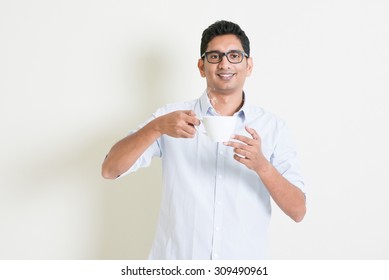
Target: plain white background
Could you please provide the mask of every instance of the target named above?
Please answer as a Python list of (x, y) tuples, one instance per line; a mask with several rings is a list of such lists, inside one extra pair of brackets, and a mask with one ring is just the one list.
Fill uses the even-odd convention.
[(153, 238), (161, 190), (161, 166), (157, 159), (151, 167), (116, 181), (108, 181), (101, 178), (100, 171), (101, 162), (111, 146), (163, 104), (196, 98), (202, 93), (206, 83), (198, 74), (197, 65), (202, 31), (216, 20), (225, 19), (237, 22), (247, 33), (251, 41), (251, 53), (255, 64), (253, 74), (246, 82), (246, 91), (252, 101), (286, 120), (292, 131), (299, 153), (308, 191), (308, 212), (303, 223), (295, 224), (275, 207), (270, 230), (271, 259), (389, 259), (389, 188), (387, 170), (389, 158), (388, 112), (389, 78), (389, 2), (382, 0), (280, 1), (151, 1), (100, 1), (87, 0), (55, 1), (1, 0), (0, 5), (0, 234), (0, 259), (146, 259)]

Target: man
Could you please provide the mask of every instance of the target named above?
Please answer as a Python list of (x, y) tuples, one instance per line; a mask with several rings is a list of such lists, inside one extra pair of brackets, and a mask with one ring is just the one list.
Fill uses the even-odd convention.
[[(271, 212), (270, 196), (282, 210), (296, 222), (302, 221), (306, 211), (305, 203), (304, 184), (299, 171), (296, 153), (284, 122), (261, 108), (248, 103), (248, 98), (243, 90), (246, 77), (252, 73), (253, 62), (250, 56), (249, 40), (244, 32), (237, 24), (226, 21), (217, 21), (203, 32), (201, 44), (201, 57), (198, 61), (198, 66), (201, 76), (206, 78), (207, 89), (199, 99), (184, 103), (170, 104), (158, 110), (146, 123), (113, 146), (103, 163), (102, 172), (104, 178), (114, 179), (150, 164), (152, 157), (161, 157), (163, 169), (163, 192), (157, 232), (150, 254), (150, 259), (261, 259), (266, 258), (267, 231)], [(232, 140), (224, 143), (214, 143), (203, 133), (197, 133), (195, 127), (202, 126), (200, 119), (207, 115), (235, 115), (238, 120)]]

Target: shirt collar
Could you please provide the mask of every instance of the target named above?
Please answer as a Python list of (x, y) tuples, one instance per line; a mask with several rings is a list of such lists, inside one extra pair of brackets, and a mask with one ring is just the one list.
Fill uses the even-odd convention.
[[(199, 100), (201, 117), (203, 117), (209, 115), (217, 115), (216, 111), (215, 110), (211, 104), (208, 96), (207, 91), (204, 91)], [(239, 111), (234, 114), (235, 115), (239, 117), (244, 121), (246, 118), (248, 112), (248, 108), (246, 95), (243, 91), (243, 97), (244, 101), (243, 105), (240, 109)]]

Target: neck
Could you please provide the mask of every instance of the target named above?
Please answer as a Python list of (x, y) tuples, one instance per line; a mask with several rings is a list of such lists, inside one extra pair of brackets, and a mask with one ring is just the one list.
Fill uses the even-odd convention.
[(244, 100), (243, 99), (243, 92), (238, 93), (234, 94), (219, 94), (214, 92), (208, 91), (208, 97), (212, 106), (213, 106), (217, 113), (223, 116), (230, 116), (237, 112), (243, 105)]

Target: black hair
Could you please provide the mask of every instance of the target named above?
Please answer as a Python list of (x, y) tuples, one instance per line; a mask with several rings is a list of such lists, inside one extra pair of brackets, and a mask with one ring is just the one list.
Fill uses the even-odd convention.
[(229, 21), (221, 20), (215, 22), (202, 32), (202, 36), (200, 50), (200, 56), (207, 50), (208, 44), (214, 37), (222, 35), (232, 34), (237, 36), (240, 41), (245, 52), (249, 57), (250, 53), (250, 43), (248, 38), (244, 31), (239, 27), (241, 26)]

